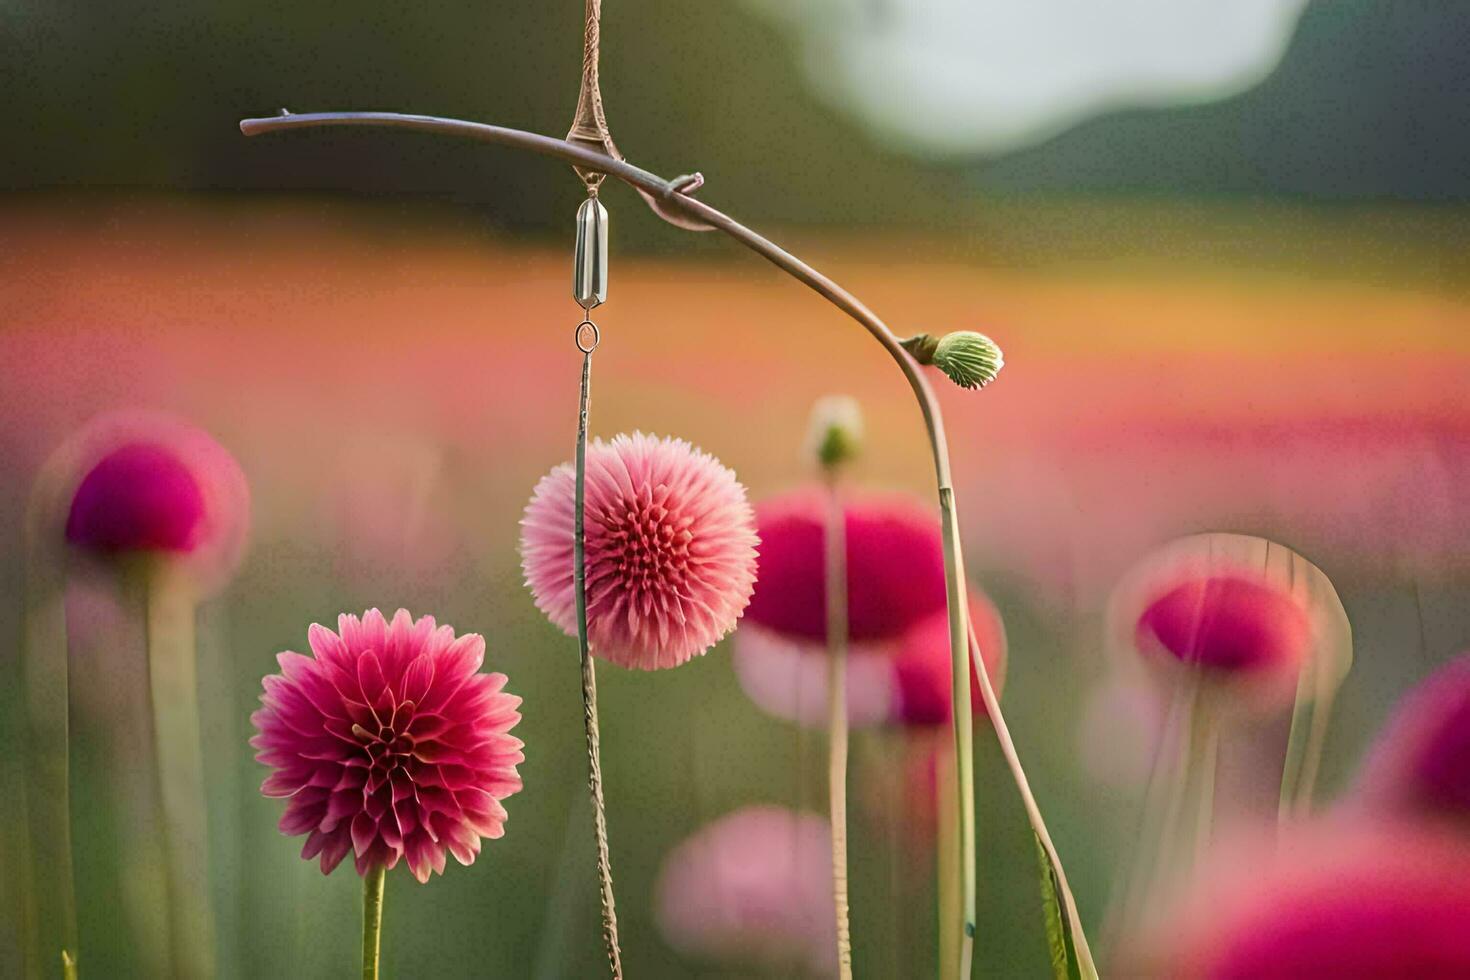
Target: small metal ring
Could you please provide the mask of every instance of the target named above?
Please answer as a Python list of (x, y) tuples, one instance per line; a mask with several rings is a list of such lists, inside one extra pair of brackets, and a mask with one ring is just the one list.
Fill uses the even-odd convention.
[[(590, 354), (597, 349), (600, 343), (600, 331), (597, 325), (591, 319), (585, 318), (577, 326), (575, 332), (575, 341), (578, 348), (583, 354)], [(584, 342), (585, 330), (590, 327), (591, 331), (590, 341)]]

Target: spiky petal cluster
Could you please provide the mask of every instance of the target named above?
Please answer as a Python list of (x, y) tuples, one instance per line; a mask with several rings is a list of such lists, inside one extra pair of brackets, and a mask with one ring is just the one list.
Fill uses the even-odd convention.
[(420, 883), (444, 869), (446, 850), (465, 866), (474, 862), (482, 837), (501, 838), (507, 814), (500, 801), (522, 788), (516, 766), (523, 761), (522, 742), (508, 733), (519, 720), (520, 698), (504, 692), (505, 675), (479, 673), (486, 647), (481, 635), (461, 636), (427, 616), (415, 621), (401, 608), (389, 624), (375, 608), (363, 616), (341, 615), (336, 633), (317, 624), (308, 631), (312, 657), (286, 651), (277, 656), (283, 673), (263, 678), (262, 708), (253, 713), (255, 758), (275, 770), (262, 785), (263, 794), (289, 800), (279, 828), (287, 835), (307, 835), (302, 857), (319, 857), (322, 871), (329, 874), (351, 850), (359, 875), (376, 866), (393, 868), (402, 857)]
[[(732, 630), (750, 600), (756, 576), (756, 529), (745, 491), (731, 470), (685, 441), (637, 433), (592, 442), (587, 449), (585, 527), (589, 641), (594, 655), (635, 670), (669, 668), (702, 654)], [(538, 608), (570, 635), (575, 635), (573, 535), (575, 474), (571, 464), (556, 467), (538, 483), (522, 521), (521, 552), (526, 579)]]

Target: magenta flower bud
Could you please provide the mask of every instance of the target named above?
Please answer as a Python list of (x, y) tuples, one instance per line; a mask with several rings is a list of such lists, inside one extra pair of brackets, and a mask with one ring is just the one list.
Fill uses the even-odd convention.
[(1426, 679), (1404, 697), (1379, 736), (1367, 760), (1355, 795), (1358, 801), (1371, 809), (1404, 815), (1444, 817), (1470, 825), (1470, 654), (1462, 654)]
[(1222, 672), (1294, 670), (1300, 665), (1310, 640), (1308, 618), (1300, 603), (1290, 593), (1274, 588), (1261, 578), (1242, 570), (1223, 574), (1203, 574), (1186, 577), (1151, 602), (1139, 617), (1136, 636), (1140, 649), (1167, 654), (1183, 662)]
[[(947, 725), (952, 717), (951, 651), (947, 610), (941, 609), (914, 626), (903, 637), (893, 663), (895, 678), (894, 721), (901, 725), (919, 727)], [(970, 617), (987, 671), (998, 698), (1003, 687), (1006, 662), (1006, 641), (1004, 629), (998, 613), (988, 599), (972, 592)], [(986, 714), (977, 676), (971, 659), (970, 690), (973, 710), (982, 718)]]
[(104, 561), (127, 556), (158, 556), (186, 569), (197, 591), (209, 591), (229, 578), (242, 555), (249, 517), (249, 489), (233, 456), (205, 432), (170, 416), (155, 412), (119, 411), (96, 417), (72, 437), (50, 460), (43, 475), (58, 534), (78, 552)]
[(97, 552), (192, 552), (198, 545), (205, 523), (205, 501), (198, 481), (178, 456), (162, 445), (135, 443), (119, 447), (100, 460), (85, 476), (72, 501), (65, 529), (67, 540), (78, 547)]
[(1131, 570), (1114, 591), (1108, 607), (1108, 640), (1123, 669), (1143, 665), (1162, 680), (1196, 672), (1213, 706), (1254, 709), (1277, 707), (1291, 700), (1301, 684), (1305, 698), (1329, 700), (1352, 662), (1351, 631), (1334, 587), (1320, 570), (1285, 546), (1257, 537), (1224, 533), (1206, 533), (1179, 538), (1151, 552)]
[[(930, 510), (906, 495), (853, 494), (846, 502), (846, 526), (850, 640), (856, 644), (896, 640), (911, 626), (946, 604), (940, 526)], [(806, 488), (762, 501), (756, 508), (756, 525), (762, 542), (760, 577), (745, 616), (751, 621), (793, 639), (822, 643), (826, 637), (824, 539), (826, 497), (819, 488)]]

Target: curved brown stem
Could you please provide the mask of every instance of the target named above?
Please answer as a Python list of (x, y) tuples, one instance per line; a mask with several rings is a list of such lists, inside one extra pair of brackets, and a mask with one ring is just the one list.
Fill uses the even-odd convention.
[[(973, 786), (967, 764), (972, 743), (972, 721), (970, 715), (968, 625), (963, 597), (963, 567), (958, 546), (959, 533), (947, 442), (938, 402), (918, 363), (903, 349), (897, 336), (867, 306), (833, 280), (763, 236), (692, 195), (704, 181), (696, 174), (668, 180), (624, 161), (573, 142), (499, 126), (438, 117), (384, 112), (350, 112), (295, 114), (284, 112), (280, 116), (242, 120), (239, 128), (248, 136), (287, 130), (341, 126), (396, 128), (463, 137), (537, 152), (587, 170), (618, 178), (639, 192), (659, 216), (681, 228), (717, 228), (827, 299), (866, 329), (894, 360), (914, 393), (926, 427), (935, 473), (939, 505), (947, 549), (946, 572), (954, 679), (954, 737), (963, 797), (971, 804), (960, 809), (963, 853), (974, 855)], [(1044, 843), (1051, 842), (1005, 729), (991, 691), (986, 700), (1035, 830)], [(1076, 931), (1083, 976), (1097, 976), (1080, 929), (1080, 917), (1070, 893), (1063, 887), (1065, 910)], [(966, 881), (963, 944), (968, 947), (975, 931), (973, 860), (960, 869)], [(1059, 858), (1048, 848), (1060, 879), (1065, 882)]]

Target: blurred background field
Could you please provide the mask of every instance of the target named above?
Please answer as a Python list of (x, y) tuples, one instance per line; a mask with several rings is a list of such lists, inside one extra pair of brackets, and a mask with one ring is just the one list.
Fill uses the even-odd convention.
[[(374, 5), (343, 11), (244, 2), (56, 7), (24, 2), (0, 6), (0, 85), (9, 117), (0, 202), (0, 542), (15, 555), (30, 481), (54, 446), (96, 412), (125, 405), (168, 409), (205, 427), (238, 457), (253, 490), (252, 539), (241, 574), (201, 611), (202, 691), (222, 977), (350, 976), (358, 941), (357, 878), (344, 869), (324, 879), (275, 828), (280, 805), (258, 795), (248, 716), (278, 650), (304, 648), (306, 627), (346, 611), (403, 606), (487, 637), (489, 662), (524, 699), (525, 791), (509, 800), (508, 835), (428, 887), (390, 875), (384, 951), (386, 976), (597, 976), (602, 965), (584, 789), (575, 646), (541, 619), (520, 581), (516, 522), (537, 478), (571, 455), (577, 373), (568, 256), (579, 183), (558, 165), (497, 149), (370, 132), (242, 139), (234, 122), (278, 108), (390, 108), (458, 115), (559, 134), (571, 118), (581, 4)], [(603, 80), (613, 132), (631, 160), (665, 174), (702, 169), (710, 201), (763, 230), (859, 295), (900, 333), (979, 328), (1002, 344), (1008, 366), (990, 390), (944, 390), (970, 571), (996, 601), (1010, 637), (1006, 713), (1090, 924), (1100, 925), (1114, 879), (1136, 843), (1137, 778), (1085, 722), (1105, 674), (1102, 610), (1121, 573), (1163, 540), (1204, 529), (1255, 533), (1295, 548), (1333, 579), (1352, 622), (1357, 654), (1328, 743), (1323, 796), (1341, 792), (1398, 694), (1470, 642), (1470, 237), (1463, 37), (1470, 15), (1451, 5), (1311, 2), (1276, 31), (1281, 59), (1216, 91), (1097, 106), (1078, 124), (1039, 115), (1033, 141), (937, 147), (820, 94), (800, 28), (758, 4), (690, 5), (608, 1)], [(808, 478), (800, 448), (810, 403), (833, 391), (859, 398), (871, 432), (862, 481), (930, 495), (921, 423), (901, 378), (861, 330), (787, 278), (725, 241), (664, 228), (630, 192), (608, 189), (615, 254), (594, 384), (593, 433), (641, 430), (686, 437), (735, 469), (757, 499)], [(759, 713), (737, 686), (726, 644), (681, 669), (645, 675), (602, 669), (603, 748), (627, 963), (635, 976), (727, 975), (676, 956), (651, 920), (659, 859), (703, 823), (749, 802), (823, 805), (819, 739)], [(88, 802), (98, 786), (146, 777), (146, 745), (127, 735), (141, 641), (135, 616), (94, 584), (70, 595), (80, 873), (133, 846), (124, 817)], [(979, 729), (980, 952), (992, 976), (1042, 976), (1047, 962), (1027, 825), (987, 730)], [(928, 856), (891, 853), (889, 829), (854, 806), (853, 917), (862, 976), (925, 976), (934, 946)], [(1232, 819), (1272, 816), (1287, 718), (1271, 715), (1227, 743), (1219, 798)], [(129, 944), (108, 901), (153, 901), (104, 876), (83, 887), (85, 956), (130, 976)], [(18, 636), (22, 567), (0, 562), (0, 635)], [(855, 743), (854, 799), (894, 746), (865, 731)], [(811, 4), (838, 18), (882, 17), (879, 5)], [(4, 656), (5, 715), (15, 718), (14, 658)], [(0, 932), (0, 975), (13, 975), (16, 937)]]

